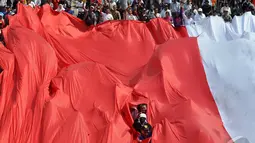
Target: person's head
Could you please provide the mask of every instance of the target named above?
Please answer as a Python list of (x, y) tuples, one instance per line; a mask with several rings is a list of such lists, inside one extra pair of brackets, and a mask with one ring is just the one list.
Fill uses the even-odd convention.
[(147, 105), (145, 104), (139, 104), (138, 107), (138, 111), (142, 113), (145, 113), (146, 115), (147, 109)]
[(133, 11), (137, 11), (138, 9), (136, 5), (135, 5), (133, 9), (135, 10)]
[(224, 8), (223, 11), (223, 15), (228, 15), (228, 13), (229, 13), (227, 8)]
[(117, 5), (113, 5), (113, 10), (116, 11), (117, 9)]
[(147, 115), (143, 113), (142, 112), (139, 116), (140, 123), (143, 124), (146, 122), (147, 116)]
[(107, 8), (106, 10), (106, 14), (110, 14), (111, 13), (110, 8)]
[(132, 9), (130, 7), (128, 10), (128, 14), (131, 15), (132, 13)]
[(198, 10), (198, 14), (201, 15), (203, 12), (202, 8), (199, 8)]
[(8, 12), (12, 11), (11, 10), (11, 9), (8, 5), (6, 8), (7, 13)]
[(229, 5), (226, 1), (225, 6), (228, 7), (229, 7)]
[(58, 8), (61, 9), (63, 9), (63, 5), (61, 4), (59, 4)]
[(191, 12), (188, 12), (187, 14), (187, 18), (190, 19), (192, 15)]
[(155, 14), (159, 12), (158, 9), (159, 8), (155, 8), (154, 10)]
[(141, 129), (141, 132), (142, 136), (146, 136), (145, 137), (149, 136), (150, 130), (151, 130), (150, 127), (146, 124), (147, 125), (143, 125)]
[(89, 9), (91, 12), (94, 11), (94, 6), (90, 6), (90, 9)]
[(169, 17), (170, 15), (169, 11), (166, 11), (165, 14), (166, 17)]
[(168, 6), (167, 3), (164, 7), (165, 10), (168, 10)]
[(173, 4), (174, 3), (178, 2), (176, 0), (172, 0)]

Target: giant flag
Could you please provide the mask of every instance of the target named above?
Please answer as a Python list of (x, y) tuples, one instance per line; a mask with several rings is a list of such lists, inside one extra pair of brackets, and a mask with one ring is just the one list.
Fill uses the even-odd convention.
[[(145, 24), (137, 21), (110, 21), (94, 27), (87, 27), (78, 19), (73, 17), (66, 13), (58, 13), (51, 10), (48, 5), (36, 10), (26, 6), (18, 5), (18, 14), (10, 18), (10, 25), (3, 30), (6, 46), (0, 45), (0, 66), (3, 70), (0, 75), (1, 83), (0, 110), (0, 141), (6, 143), (137, 143), (132, 126), (133, 121), (129, 111), (130, 106), (142, 103), (148, 104), (148, 118), (153, 127), (153, 134), (150, 140), (154, 143), (166, 143), (170, 142), (177, 143), (226, 143), (236, 136), (247, 136), (249, 140), (254, 141), (252, 125), (252, 115), (238, 118), (237, 114), (250, 113), (253, 109), (251, 105), (253, 97), (251, 97), (253, 81), (248, 79), (252, 74), (252, 56), (246, 56), (250, 53), (255, 53), (252, 49), (252, 41), (243, 39), (219, 43), (211, 39), (189, 38), (185, 27), (175, 29), (161, 19), (154, 19)], [(248, 123), (242, 123), (245, 118)]]

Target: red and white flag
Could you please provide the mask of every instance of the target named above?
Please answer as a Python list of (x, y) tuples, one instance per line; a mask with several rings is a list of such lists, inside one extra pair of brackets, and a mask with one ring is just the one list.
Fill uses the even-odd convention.
[(3, 70), (0, 75), (1, 83), (0, 110), (0, 141), (6, 143), (121, 143), (136, 143), (135, 133), (132, 127), (133, 120), (129, 111), (130, 106), (145, 102), (148, 106), (148, 121), (153, 127), (153, 136), (143, 142), (162, 143), (226, 143), (236, 141), (255, 142), (253, 134), (255, 129), (253, 100), (254, 86), (254, 43), (251, 32), (248, 37), (225, 40), (216, 40), (209, 36), (204, 24), (194, 28), (204, 29), (205, 33), (198, 33), (202, 37), (196, 38), (187, 37), (192, 32), (189, 28), (182, 27), (175, 29), (166, 22), (160, 19), (154, 19), (145, 24), (137, 21), (110, 21), (91, 28), (84, 26), (82, 21), (65, 13), (53, 13), (46, 4), (42, 9), (35, 11), (31, 8), (20, 4), (18, 14), (10, 18), (10, 25), (2, 31), (6, 46), (0, 45), (0, 66)]

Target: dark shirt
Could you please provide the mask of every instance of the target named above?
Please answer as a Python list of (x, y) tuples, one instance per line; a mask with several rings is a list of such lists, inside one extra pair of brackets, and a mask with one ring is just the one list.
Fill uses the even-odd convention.
[(148, 136), (145, 136), (139, 135), (138, 139), (139, 137), (139, 140), (144, 140), (148, 138), (152, 137), (152, 132), (149, 132)]
[(212, 9), (212, 5), (211, 7), (208, 3), (208, 5), (206, 4), (202, 6), (203, 13), (204, 13), (206, 17), (210, 15)]

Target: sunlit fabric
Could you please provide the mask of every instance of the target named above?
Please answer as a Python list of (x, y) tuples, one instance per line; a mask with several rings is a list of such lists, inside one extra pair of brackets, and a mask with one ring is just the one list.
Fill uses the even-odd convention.
[(132, 127), (133, 120), (128, 107), (145, 102), (148, 106), (148, 119), (154, 129), (152, 137), (142, 142), (165, 143), (169, 142), (180, 143), (225, 143), (231, 139), (228, 133), (225, 129), (215, 102), (208, 85), (200, 55), (197, 38), (188, 38), (185, 26), (175, 29), (168, 23), (160, 19), (155, 19), (146, 24), (136, 21), (117, 21), (107, 22), (95, 27), (85, 27), (81, 21), (65, 13), (58, 13), (51, 11), (47, 5), (40, 9), (34, 9), (19, 4), (17, 15), (11, 18), (9, 26), (3, 30), (6, 46), (0, 45), (0, 65), (3, 70), (0, 74), (1, 81), (0, 112), (1, 118), (0, 141), (6, 143), (132, 143), (136, 143), (135, 133)]

